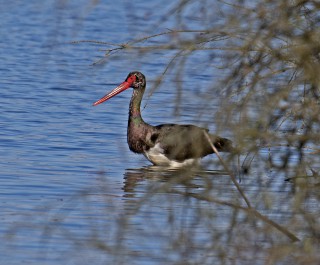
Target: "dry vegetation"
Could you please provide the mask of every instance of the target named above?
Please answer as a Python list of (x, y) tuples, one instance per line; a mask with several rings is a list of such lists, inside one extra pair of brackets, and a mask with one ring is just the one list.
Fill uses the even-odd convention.
[[(120, 53), (130, 52), (145, 56), (156, 51), (168, 51), (172, 56), (162, 74), (158, 79), (153, 89), (158, 87), (169, 71), (176, 76), (177, 94), (181, 93), (183, 76), (190, 66), (187, 60), (192, 60), (197, 53), (204, 51), (208, 54), (207, 61), (197, 65), (197, 72), (202, 72), (210, 65), (219, 75), (215, 74), (212, 81), (205, 94), (223, 96), (225, 102), (217, 116), (222, 117), (229, 125), (237, 145), (244, 152), (252, 152), (258, 157), (260, 148), (268, 148), (270, 154), (265, 162), (274, 169), (286, 172), (286, 178), (298, 175), (289, 173), (289, 169), (306, 176), (317, 172), (320, 152), (319, 145), (320, 93), (319, 84), (320, 48), (319, 44), (320, 36), (319, 26), (320, 22), (319, 5), (318, 1), (260, 1), (252, 3), (248, 1), (181, 1), (156, 23), (160, 24), (176, 15), (177, 28), (122, 43), (97, 42), (93, 40), (75, 42), (89, 42), (108, 47), (104, 57), (95, 63), (109, 62)], [(200, 21), (202, 28), (197, 30), (187, 30), (188, 19), (191, 15)]]
[[(122, 232), (112, 239), (119, 240), (124, 234), (137, 240), (152, 240), (157, 237), (165, 241), (166, 247), (160, 246), (158, 253), (133, 251), (123, 240), (115, 246), (110, 242), (98, 246), (108, 253), (116, 254), (116, 262), (126, 264), (128, 257), (146, 257), (176, 264), (249, 264), (318, 264), (320, 258), (318, 253), (320, 232), (319, 209), (320, 125), (320, 5), (318, 1), (279, 0), (249, 1), (185, 1), (181, 0), (156, 23), (160, 24), (175, 16), (177, 27), (157, 34), (131, 40), (127, 43), (112, 44), (91, 40), (78, 42), (92, 42), (106, 47), (105, 57), (97, 63), (112, 59), (118, 54), (124, 52), (136, 53), (142, 56), (158, 51), (168, 51), (172, 56), (153, 88), (157, 88), (169, 73), (174, 73), (178, 82), (190, 66), (189, 61), (199, 52), (206, 52), (208, 60), (197, 66), (198, 73), (212, 65), (213, 71), (220, 72), (219, 78), (214, 77), (205, 94), (218, 94), (224, 98), (220, 111), (214, 115), (223, 117), (220, 127), (230, 130), (241, 154), (239, 161), (246, 179), (258, 180), (265, 171), (271, 172), (284, 183), (278, 189), (285, 189), (285, 181), (291, 181), (292, 192), (286, 191), (286, 198), (276, 202), (268, 195), (270, 186), (266, 185), (248, 199), (246, 195), (246, 185), (238, 182), (229, 168), (225, 168), (232, 180), (237, 192), (231, 193), (228, 201), (219, 199), (222, 191), (217, 190), (218, 180), (208, 180), (205, 173), (174, 172), (171, 180), (150, 184), (149, 193), (134, 204), (131, 212), (121, 216), (118, 229)], [(166, 228), (146, 229), (145, 233), (129, 230), (129, 224), (151, 205), (154, 199), (163, 199), (165, 193), (173, 195), (164, 200), (164, 206), (170, 209), (171, 215), (165, 217)], [(152, 172), (144, 173), (128, 172), (126, 177), (128, 192), (134, 189), (138, 179), (157, 175), (166, 178), (166, 173)], [(190, 30), (186, 19), (192, 15), (199, 20), (199, 28)], [(290, 208), (285, 216), (280, 215), (284, 204)], [(199, 226), (207, 233), (201, 236), (196, 235)], [(181, 206), (181, 213), (172, 206), (173, 201)], [(182, 88), (177, 81), (177, 95)], [(227, 223), (221, 224), (221, 214)], [(150, 220), (151, 226), (158, 224)], [(194, 191), (193, 186), (202, 188)], [(105, 241), (98, 238), (97, 242)], [(259, 165), (253, 170), (254, 165)]]

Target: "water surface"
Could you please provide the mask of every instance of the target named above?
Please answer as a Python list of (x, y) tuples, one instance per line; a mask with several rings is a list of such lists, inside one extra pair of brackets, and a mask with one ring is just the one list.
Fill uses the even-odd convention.
[[(127, 55), (99, 66), (92, 66), (92, 62), (101, 58), (100, 46), (69, 44), (75, 40), (91, 39), (112, 42), (124, 42), (150, 31), (150, 25), (144, 20), (157, 19), (161, 12), (151, 14), (144, 1), (90, 4), (85, 1), (45, 1), (28, 1), (21, 6), (14, 1), (1, 6), (0, 47), (1, 51), (0, 102), (1, 109), (0, 122), (0, 196), (1, 218), (0, 235), (2, 239), (0, 264), (87, 264), (91, 261), (95, 264), (160, 264), (178, 261), (183, 255), (189, 262), (201, 260), (201, 252), (191, 251), (203, 247), (208, 258), (203, 264), (217, 261), (224, 252), (209, 245), (214, 235), (220, 241), (219, 246), (228, 248), (233, 237), (238, 244), (237, 236), (228, 233), (234, 216), (242, 225), (243, 231), (251, 231), (252, 227), (265, 226), (260, 222), (246, 223), (246, 216), (230, 208), (191, 199), (169, 189), (167, 184), (180, 192), (198, 193), (210, 187), (213, 196), (221, 200), (244, 202), (227, 175), (220, 167), (204, 172), (174, 172), (150, 168), (150, 164), (144, 157), (130, 153), (126, 143), (127, 108), (131, 92), (121, 94), (103, 106), (92, 107), (92, 103), (124, 80), (128, 72), (136, 69), (146, 73), (150, 87), (158, 74), (162, 72), (170, 56), (156, 53), (143, 58)], [(144, 101), (147, 105), (143, 112), (144, 119), (153, 124), (178, 122), (203, 125), (197, 112), (201, 99), (195, 91), (208, 83), (207, 74), (186, 76), (182, 104), (183, 116), (174, 116), (176, 95), (170, 77), (163, 86)], [(277, 221), (286, 224), (284, 216), (289, 215), (291, 199), (287, 199), (292, 187), (290, 183), (285, 183), (281, 180), (271, 182), (268, 176), (260, 176), (262, 183), (243, 178), (242, 185), (253, 204)], [(259, 184), (266, 186), (276, 202), (268, 208), (263, 202)], [(269, 248), (274, 236), (270, 234), (270, 238), (255, 238), (259, 250)], [(256, 257), (266, 258), (263, 251), (254, 253), (251, 243), (244, 253)], [(310, 211), (319, 211), (319, 205), (311, 198)], [(168, 21), (155, 30), (159, 33), (171, 25)], [(144, 16), (138, 16), (129, 10), (139, 10)], [(172, 1), (162, 2), (161, 6), (170, 7)], [(206, 223), (197, 219), (200, 210)], [(150, 5), (159, 8), (157, 1), (149, 1)], [(168, 239), (176, 243), (175, 247), (168, 246)], [(304, 235), (304, 229), (298, 229), (300, 237)], [(193, 63), (201, 62), (200, 56)], [(282, 234), (279, 240), (287, 240)], [(147, 203), (142, 205), (141, 198)]]

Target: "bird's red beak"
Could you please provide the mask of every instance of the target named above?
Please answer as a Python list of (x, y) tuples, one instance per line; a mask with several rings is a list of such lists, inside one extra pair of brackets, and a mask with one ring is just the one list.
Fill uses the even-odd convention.
[(100, 99), (94, 103), (93, 102), (93, 106), (95, 106), (106, 101), (120, 93), (129, 88), (133, 83), (136, 79), (136, 77), (134, 76), (130, 76), (126, 81), (122, 83), (117, 87), (110, 92), (108, 93)]

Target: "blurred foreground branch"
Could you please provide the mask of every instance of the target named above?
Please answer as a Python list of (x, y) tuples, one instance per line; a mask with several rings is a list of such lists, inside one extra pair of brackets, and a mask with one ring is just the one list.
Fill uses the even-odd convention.
[[(107, 57), (110, 61), (118, 52), (128, 52), (145, 56), (154, 52), (171, 54), (162, 75), (158, 78), (152, 91), (159, 87), (166, 74), (174, 73), (176, 77), (178, 99), (181, 99), (181, 79), (187, 72), (214, 73), (204, 94), (208, 96), (202, 108), (212, 104), (212, 94), (223, 98), (219, 110), (212, 119), (220, 121), (217, 126), (225, 130), (230, 130), (237, 146), (244, 152), (253, 153), (256, 159), (264, 163), (270, 168), (283, 173), (288, 177), (319, 167), (320, 137), (320, 49), (319, 4), (315, 1), (283, 1), (267, 0), (253, 3), (244, 1), (217, 1), (216, 3), (198, 4), (194, 1), (179, 1), (158, 23), (163, 23), (170, 18), (169, 14), (177, 14), (180, 22), (176, 29), (167, 29), (162, 32), (135, 38), (125, 43), (113, 43), (90, 40), (77, 41), (73, 43), (89, 43), (101, 46), (107, 46), (104, 57), (96, 63), (104, 63)], [(199, 19), (204, 23), (196, 28), (188, 28), (188, 21), (183, 19), (188, 16), (193, 6), (203, 11)], [(199, 54), (204, 52), (208, 54), (202, 64), (197, 64), (196, 72), (192, 60)], [(266, 157), (261, 150), (267, 150), (268, 154)]]

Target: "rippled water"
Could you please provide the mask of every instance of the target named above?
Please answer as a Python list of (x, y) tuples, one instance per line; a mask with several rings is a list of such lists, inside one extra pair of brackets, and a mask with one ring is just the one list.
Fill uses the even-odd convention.
[[(150, 19), (143, 1), (113, 3), (112, 5), (102, 3), (95, 6), (84, 1), (47, 1), (26, 1), (22, 6), (13, 1), (1, 6), (0, 49), (1, 66), (0, 87), (1, 124), (0, 139), (0, 196), (1, 218), (0, 234), (2, 238), (0, 264), (89, 264), (110, 264), (116, 262), (126, 264), (159, 264), (179, 259), (176, 252), (166, 246), (166, 238), (177, 235), (176, 227), (184, 227), (197, 234), (196, 247), (209, 241), (207, 231), (210, 225), (203, 227), (194, 217), (198, 209), (209, 206), (202, 202), (200, 206), (176, 193), (166, 190), (166, 182), (178, 177), (175, 173), (146, 167), (151, 164), (142, 157), (129, 152), (126, 142), (127, 109), (130, 93), (125, 93), (104, 105), (92, 108), (92, 103), (118, 84), (123, 81), (129, 71), (138, 69), (146, 73), (151, 84), (157, 74), (163, 71), (165, 60), (156, 54), (142, 59), (127, 57), (112, 61), (102, 67), (90, 65), (102, 55), (100, 47), (69, 44), (74, 40), (91, 39), (113, 42), (123, 42), (149, 28), (145, 22), (128, 10), (134, 9), (145, 13), (146, 19)], [(196, 123), (195, 111), (201, 102), (196, 99), (184, 102), (186, 112), (180, 117), (174, 117), (174, 99), (168, 86), (150, 97), (143, 115), (147, 121), (157, 124), (164, 122)], [(217, 198), (226, 199), (232, 197), (241, 200), (228, 176), (221, 171), (210, 171), (206, 173), (192, 173), (193, 179), (188, 185), (174, 184), (176, 191), (198, 192), (207, 187), (209, 179)], [(220, 212), (212, 228), (220, 233), (228, 229), (226, 222), (234, 212), (218, 208)], [(283, 201), (291, 188), (290, 183), (273, 183), (272, 191)], [(194, 76), (186, 79), (185, 94), (194, 93), (189, 89), (207, 81), (205, 77)], [(257, 186), (247, 183), (246, 190), (252, 199), (259, 194)], [(138, 198), (150, 197), (150, 202), (140, 208), (136, 203)], [(116, 249), (118, 245), (128, 256), (108, 255)], [(198, 258), (177, 247), (191, 261)], [(153, 188), (159, 192), (154, 197), (147, 193)], [(122, 232), (118, 225), (121, 221), (126, 222)], [(104, 244), (114, 246), (113, 250), (104, 249)], [(156, 1), (150, 1), (149, 5), (160, 6)], [(168, 217), (174, 225), (168, 227)], [(136, 257), (136, 263), (129, 258)]]

